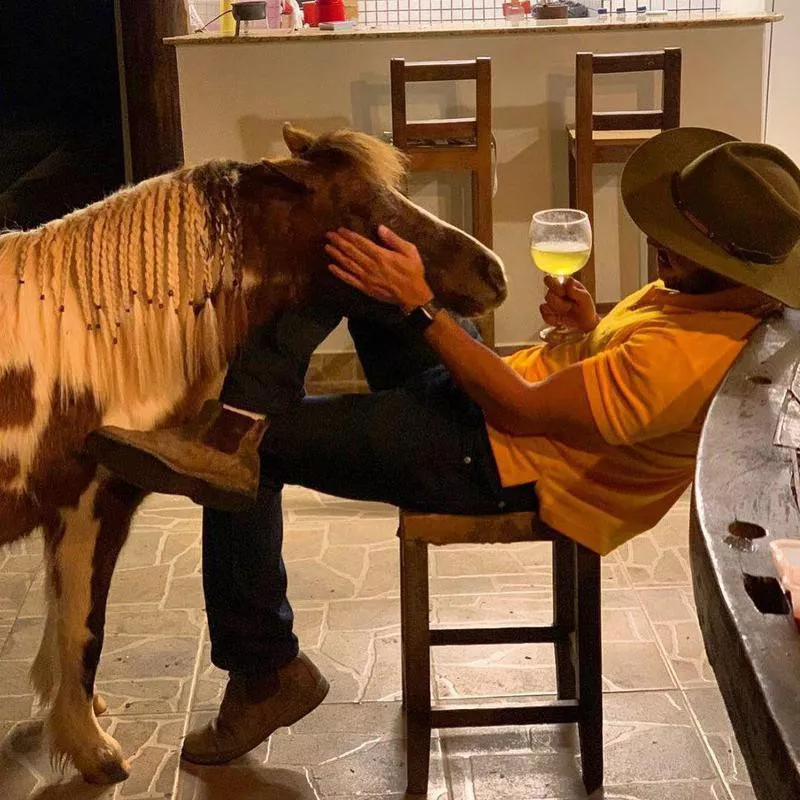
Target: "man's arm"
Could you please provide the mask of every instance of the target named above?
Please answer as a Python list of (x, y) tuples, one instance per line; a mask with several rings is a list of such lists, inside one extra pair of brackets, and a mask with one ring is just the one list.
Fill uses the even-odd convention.
[(580, 365), (571, 366), (540, 382), (528, 382), (491, 350), (470, 336), (444, 311), (436, 315), (434, 321), (425, 331), (425, 338), (437, 352), (454, 378), (477, 404), (483, 409), (486, 420), (494, 427), (514, 435), (543, 435), (575, 444), (589, 445), (602, 439), (592, 414)]
[[(425, 338), (436, 351), (457, 382), (483, 410), (487, 420), (492, 426), (516, 435), (542, 435), (586, 446), (602, 438), (593, 418), (580, 366), (570, 367), (543, 381), (532, 383), (525, 380), (491, 350), (472, 338), (444, 312), (440, 312), (425, 332)], [(433, 294), (424, 277), (424, 268), (415, 247), (383, 227), (380, 233), (389, 248), (383, 248), (352, 232), (342, 231), (329, 235), (328, 251), (336, 263), (330, 265), (331, 271), (347, 283), (377, 299), (393, 303), (408, 311), (432, 299)]]

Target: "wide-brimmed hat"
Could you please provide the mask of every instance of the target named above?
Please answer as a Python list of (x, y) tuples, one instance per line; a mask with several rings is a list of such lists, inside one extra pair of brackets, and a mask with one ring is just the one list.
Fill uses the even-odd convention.
[(770, 145), (744, 142), (722, 132), (700, 128), (679, 128), (662, 132), (640, 146), (626, 163), (621, 180), (621, 192), (626, 208), (639, 228), (658, 243), (717, 273), (758, 290), (792, 307), (800, 307), (800, 170), (782, 151)]

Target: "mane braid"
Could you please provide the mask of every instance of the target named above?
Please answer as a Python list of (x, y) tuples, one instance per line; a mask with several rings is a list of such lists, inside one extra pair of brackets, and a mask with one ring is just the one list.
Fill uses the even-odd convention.
[(104, 241), (104, 236), (107, 220), (105, 214), (98, 213), (95, 217), (92, 233), (91, 246), (91, 291), (96, 319), (96, 327), (100, 328), (100, 313), (102, 309), (101, 279), (102, 256)]
[(119, 317), (130, 312), (131, 250), (131, 228), (133, 216), (133, 203), (129, 202), (124, 207), (120, 215), (120, 222), (118, 254), (117, 264), (120, 278), (121, 306)]
[(39, 300), (44, 301), (46, 294), (46, 276), (47, 272), (46, 267), (50, 257), (50, 252), (54, 243), (53, 238), (48, 228), (43, 228), (41, 234), (39, 252), (39, 256), (36, 260), (37, 278), (37, 286), (39, 294)]

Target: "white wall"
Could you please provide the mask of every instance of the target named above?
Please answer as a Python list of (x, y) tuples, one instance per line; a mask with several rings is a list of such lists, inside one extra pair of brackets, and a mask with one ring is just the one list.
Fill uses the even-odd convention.
[[(566, 124), (574, 115), (574, 60), (576, 51), (626, 52), (676, 46), (684, 48), (683, 123), (720, 129), (746, 139), (759, 140), (763, 128), (764, 25), (746, 26), (583, 33), (383, 38), (314, 41), (306, 40), (178, 46), (178, 59), (185, 154), (189, 162), (218, 157), (249, 159), (286, 154), (279, 132), (285, 119), (317, 132), (344, 125), (379, 134), (390, 129), (389, 58), (396, 55), (412, 60), (453, 59), (487, 55), (493, 58), (493, 128), (497, 137), (499, 190), (494, 202), (494, 246), (508, 266), (510, 297), (496, 315), (497, 344), (515, 344), (533, 341), (541, 323), (537, 310), (543, 294), (541, 278), (530, 265), (526, 232), (533, 210), (567, 204)], [(616, 299), (638, 282), (639, 238), (618, 197), (619, 166), (605, 166), (595, 169), (596, 211), (595, 237), (600, 300)], [(657, 87), (649, 76), (609, 75), (597, 79), (597, 109), (653, 107)], [(423, 176), (414, 176), (414, 199), (455, 223), (468, 226), (462, 181), (444, 178), (426, 183)], [(409, 115), (418, 119), (431, 112), (457, 117), (459, 108), (470, 108), (469, 85), (429, 84), (410, 101)], [(333, 351), (349, 346), (339, 331), (323, 347)]]
[(772, 26), (771, 46), (768, 59), (769, 65), (766, 128), (766, 141), (784, 150), (796, 163), (800, 164), (800, 2), (796, 0), (769, 0), (775, 11), (784, 13), (784, 20)]

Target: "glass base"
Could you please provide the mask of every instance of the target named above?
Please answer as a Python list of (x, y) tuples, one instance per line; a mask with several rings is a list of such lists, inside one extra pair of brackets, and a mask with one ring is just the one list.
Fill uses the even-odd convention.
[(576, 342), (582, 339), (586, 334), (578, 329), (568, 328), (562, 328), (554, 326), (546, 326), (539, 331), (539, 335), (540, 339), (549, 345), (554, 346), (562, 344)]

